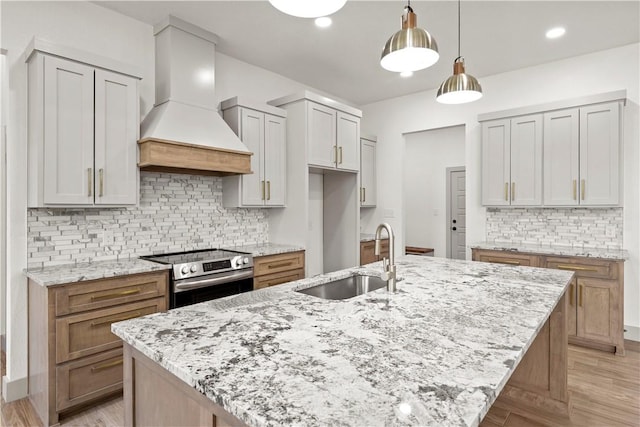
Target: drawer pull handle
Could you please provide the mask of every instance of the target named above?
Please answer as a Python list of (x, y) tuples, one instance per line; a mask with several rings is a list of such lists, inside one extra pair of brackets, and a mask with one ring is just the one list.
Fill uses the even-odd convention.
[(116, 298), (124, 296), (132, 295), (140, 293), (140, 289), (138, 287), (137, 289), (133, 289), (119, 292), (95, 296), (91, 296), (91, 301), (98, 301)]
[(293, 263), (293, 261), (287, 261), (289, 262), (284, 262), (276, 264), (271, 264), (267, 267), (270, 269), (278, 268), (283, 267), (291, 266)]
[(99, 326), (100, 325), (123, 321), (135, 318), (140, 316), (143, 314), (139, 311), (136, 312), (128, 315), (113, 319), (114, 318), (101, 320), (99, 321), (91, 322), (91, 327)]
[(574, 304), (574, 284), (572, 283), (570, 284), (569, 297), (569, 303), (572, 307)]
[(583, 304), (583, 285), (579, 285), (578, 306), (579, 305), (581, 308)]
[(585, 267), (569, 265), (560, 264), (556, 266), (559, 269), (577, 271), (581, 271), (598, 272), (598, 268), (589, 267)]
[(492, 260), (491, 262), (504, 264), (515, 265), (520, 265), (520, 261), (504, 260)]
[(98, 365), (91, 368), (91, 371), (94, 372), (100, 371), (113, 367), (123, 364), (123, 358), (110, 362)]

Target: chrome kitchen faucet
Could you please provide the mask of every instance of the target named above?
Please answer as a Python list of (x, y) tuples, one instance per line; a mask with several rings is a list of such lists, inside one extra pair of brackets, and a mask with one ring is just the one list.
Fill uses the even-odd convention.
[(387, 290), (391, 292), (396, 292), (396, 270), (394, 254), (394, 234), (391, 226), (387, 223), (382, 223), (377, 227), (375, 235), (375, 247), (374, 251), (375, 255), (380, 256), (380, 250), (381, 242), (380, 238), (382, 229), (386, 229), (389, 239), (389, 259), (383, 257), (383, 272), (380, 279), (387, 281)]

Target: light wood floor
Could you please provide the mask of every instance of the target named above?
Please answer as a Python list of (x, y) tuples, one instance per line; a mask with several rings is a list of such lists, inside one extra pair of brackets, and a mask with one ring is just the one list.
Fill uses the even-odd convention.
[[(640, 427), (640, 343), (625, 341), (627, 353), (625, 357), (570, 345), (569, 350), (569, 371), (568, 378), (572, 407), (569, 421), (561, 419), (551, 419), (536, 413), (515, 413), (512, 408), (501, 403), (500, 399), (494, 404), (482, 423), (481, 427), (613, 427), (623, 426)], [(123, 425), (123, 405), (122, 398), (116, 398), (100, 405), (62, 420), (61, 426), (89, 426), (102, 427)], [(27, 399), (5, 404), (2, 398), (0, 426), (25, 427), (34, 427), (42, 425)], [(2, 353), (2, 375), (4, 375), (4, 353)]]

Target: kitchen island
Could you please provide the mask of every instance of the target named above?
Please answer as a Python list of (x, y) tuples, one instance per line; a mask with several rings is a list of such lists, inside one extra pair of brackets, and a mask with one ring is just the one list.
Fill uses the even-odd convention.
[(332, 301), (301, 294), (297, 290), (357, 274), (380, 274), (380, 265), (353, 268), (266, 289), (173, 310), (111, 325), (113, 332), (125, 342), (124, 376), (125, 420), (126, 425), (239, 425), (263, 426), (292, 425), (388, 425), (477, 426), (501, 391), (513, 400), (555, 412), (567, 411), (565, 291), (572, 277), (572, 272), (532, 268), (516, 268), (484, 263), (412, 256), (397, 260), (398, 291), (392, 294), (382, 289), (346, 300)]

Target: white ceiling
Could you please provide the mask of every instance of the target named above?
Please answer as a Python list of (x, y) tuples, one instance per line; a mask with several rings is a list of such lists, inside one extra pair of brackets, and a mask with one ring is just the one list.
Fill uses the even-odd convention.
[[(437, 64), (406, 79), (381, 68), (379, 64), (380, 53), (388, 37), (399, 29), (405, 1), (348, 1), (345, 7), (332, 16), (334, 25), (327, 29), (316, 28), (312, 20), (296, 18), (280, 13), (265, 1), (101, 1), (95, 3), (149, 24), (155, 24), (169, 13), (217, 34), (221, 39), (218, 51), (350, 101), (359, 105), (438, 87), (441, 82), (452, 73), (452, 63), (457, 54), (457, 3), (453, 1), (412, 1), (412, 6), (418, 17), (418, 25), (431, 33), (438, 43), (441, 58)], [(481, 80), (485, 76), (633, 43), (640, 41), (640, 1), (499, 1), (467, 0), (462, 3), (462, 54), (465, 58), (467, 72)], [(544, 35), (547, 29), (560, 25), (566, 27), (568, 33), (558, 40), (547, 40)]]

